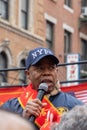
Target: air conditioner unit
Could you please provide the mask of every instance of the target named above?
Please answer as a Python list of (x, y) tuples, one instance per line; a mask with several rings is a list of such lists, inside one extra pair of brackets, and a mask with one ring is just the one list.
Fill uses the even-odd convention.
[(81, 12), (81, 13), (83, 16), (87, 16), (87, 7), (82, 7)]

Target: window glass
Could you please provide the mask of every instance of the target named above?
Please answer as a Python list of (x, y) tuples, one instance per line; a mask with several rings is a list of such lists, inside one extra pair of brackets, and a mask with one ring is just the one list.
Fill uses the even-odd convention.
[(65, 30), (64, 33), (64, 51), (65, 59), (64, 59), (66, 62), (66, 55), (70, 53), (71, 53), (71, 33), (70, 32)]
[(68, 7), (72, 7), (72, 2), (71, 4), (72, 0), (65, 0), (65, 5), (70, 6)]
[(1, 18), (8, 20), (8, 6), (9, 0), (0, 0), (0, 14)]
[[(26, 84), (26, 77), (25, 70), (21, 70), (19, 76), (19, 84)], [(25, 59), (23, 59), (22, 61), (21, 59), (20, 66), (21, 67), (25, 67)]]
[(27, 14), (26, 13), (22, 11), (21, 14), (21, 27), (25, 29), (27, 29)]
[[(82, 46), (82, 53), (81, 60), (87, 60), (87, 41), (85, 40), (81, 40)], [(83, 70), (87, 71), (87, 62), (86, 64), (82, 64), (81, 66), (82, 70)]]
[(27, 26), (28, 20), (28, 0), (21, 0), (21, 27), (25, 29), (27, 29), (27, 28), (28, 24)]
[(83, 7), (87, 6), (87, 0), (82, 0), (82, 5)]
[(46, 42), (49, 48), (52, 49), (53, 45), (53, 36), (54, 24), (48, 21), (46, 21)]
[[(6, 69), (7, 67), (7, 57), (5, 53), (3, 52), (1, 52), (0, 55), (0, 69)], [(0, 83), (5, 82), (7, 82), (7, 71), (2, 71), (4, 72), (0, 72)]]
[(27, 6), (28, 0), (21, 0), (22, 4), (22, 7), (21, 8), (26, 11), (27, 11), (27, 8), (28, 4)]

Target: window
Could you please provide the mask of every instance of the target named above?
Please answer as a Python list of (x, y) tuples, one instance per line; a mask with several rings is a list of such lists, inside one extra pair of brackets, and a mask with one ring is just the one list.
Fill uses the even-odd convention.
[(49, 48), (52, 49), (53, 45), (53, 36), (54, 24), (48, 21), (46, 21), (46, 42)]
[[(0, 55), (0, 69), (8, 68), (7, 67), (7, 57), (5, 53), (3, 52), (1, 52)], [(0, 72), (0, 83), (5, 82), (7, 82), (7, 71), (2, 71), (4, 72)]]
[[(21, 70), (20, 72), (19, 79), (20, 84), (26, 84), (26, 77), (25, 70)], [(25, 59), (23, 59), (22, 61), (21, 59), (20, 66), (21, 67), (25, 67)]]
[(65, 3), (63, 3), (69, 7), (72, 7), (72, 0), (65, 0)]
[(8, 20), (8, 6), (9, 0), (0, 0), (0, 17), (4, 19)]
[(82, 0), (82, 7), (87, 7), (87, 0)]
[(65, 30), (64, 33), (64, 53), (65, 57), (64, 61), (66, 59), (66, 55), (70, 53), (71, 53), (71, 33), (70, 32)]
[[(87, 60), (87, 41), (85, 40), (81, 40), (82, 46), (82, 53), (81, 60)], [(87, 62), (86, 64), (82, 64), (81, 67), (82, 70), (87, 71)]]
[(21, 26), (22, 28), (27, 29), (28, 27), (28, 0), (21, 0)]

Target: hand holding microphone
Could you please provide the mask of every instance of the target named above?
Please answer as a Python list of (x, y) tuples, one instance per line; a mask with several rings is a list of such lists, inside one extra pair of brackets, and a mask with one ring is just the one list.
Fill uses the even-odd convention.
[(48, 89), (48, 85), (46, 83), (42, 83), (39, 85), (38, 92), (36, 99), (33, 100), (28, 102), (24, 111), (23, 112), (23, 117), (28, 118), (29, 121), (34, 122), (34, 120), (37, 119), (35, 118), (39, 116), (41, 111), (44, 106), (46, 106), (46, 103), (43, 103), (41, 102), (44, 96)]

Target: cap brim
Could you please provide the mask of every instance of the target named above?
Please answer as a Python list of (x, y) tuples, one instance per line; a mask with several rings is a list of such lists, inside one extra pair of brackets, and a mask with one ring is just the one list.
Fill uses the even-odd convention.
[(36, 64), (41, 60), (46, 57), (51, 57), (49, 58), (53, 59), (54, 63), (56, 64), (60, 63), (59, 62), (58, 58), (53, 55), (49, 55), (43, 56), (44, 55), (40, 56), (37, 60), (32, 63), (32, 65), (35, 65)]

